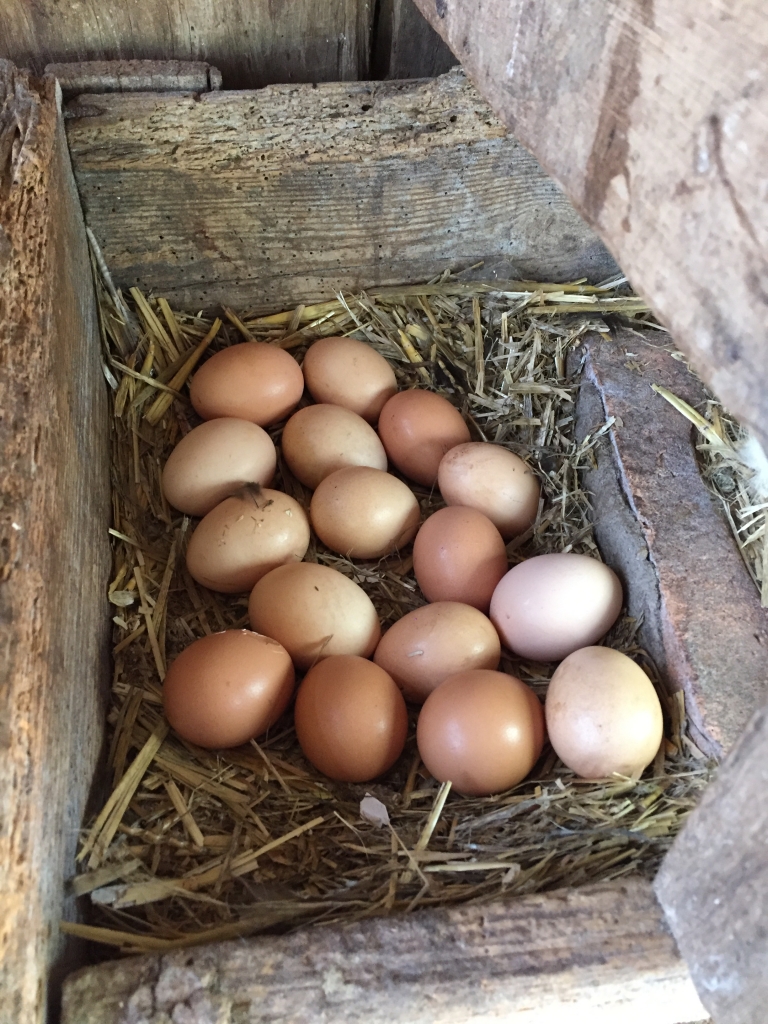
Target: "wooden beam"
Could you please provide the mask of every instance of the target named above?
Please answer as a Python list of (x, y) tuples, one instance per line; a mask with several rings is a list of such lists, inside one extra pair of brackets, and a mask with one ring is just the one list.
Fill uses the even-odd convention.
[(61, 915), (65, 878), (73, 873), (77, 837), (103, 737), (108, 671), (106, 642), (110, 617), (104, 596), (110, 563), (106, 529), (109, 521), (108, 423), (95, 306), (84, 226), (69, 163), (53, 78), (35, 80), (0, 60), (0, 622), (0, 1020), (40, 1024), (46, 1019), (47, 985), (55, 990), (62, 973), (72, 967), (55, 926)]
[(595, 281), (616, 271), (615, 262), (531, 156), (504, 129), (458, 70), (434, 81), (276, 86), (252, 93), (213, 92), (194, 97), (169, 94), (90, 95), (67, 106), (67, 135), (87, 222), (94, 231), (118, 285), (151, 289), (184, 308), (211, 308), (221, 304), (268, 311), (333, 295), (337, 290), (423, 280), (446, 269), (506, 257), (509, 275), (560, 280), (586, 275)]
[(272, 82), (354, 80), (368, 77), (372, 0), (230, 0), (224, 5), (205, 0), (104, 0), (91, 4), (61, 3), (57, 0), (4, 0), (0, 7), (0, 55), (40, 73), (46, 64), (79, 61), (149, 60), (208, 61), (220, 69), (228, 89), (255, 88)]
[(768, 1003), (768, 941), (765, 934), (768, 917), (768, 805), (765, 796), (768, 779), (768, 707), (756, 713), (742, 737), (675, 842), (657, 878), (655, 888), (704, 1003), (718, 1024), (763, 1024)]
[(406, 917), (368, 919), (343, 927), (318, 927), (283, 936), (266, 937), (110, 962), (78, 972), (65, 983), (63, 1024), (118, 1024), (127, 1020), (191, 1019), (229, 1021), (351, 1024), (480, 1024), (492, 1019), (529, 1024), (675, 1024), (699, 1020), (705, 1015), (647, 882), (635, 880), (538, 895), (485, 905), (422, 911)]
[(768, 10), (762, 0), (556, 0), (546, 3), (511, 0), (416, 0), (418, 7), (447, 42), (494, 111), (562, 187), (589, 224), (597, 229), (637, 290), (648, 299), (703, 378), (734, 414), (750, 425), (768, 447), (768, 346), (765, 341), (768, 295)]
[(222, 84), (222, 77), (219, 70), (204, 62), (132, 60), (117, 61), (88, 61), (72, 63), (53, 63), (46, 66), (45, 73), (57, 78), (65, 100), (84, 93), (95, 92), (104, 93), (108, 92), (169, 91), (198, 93), (219, 90)]

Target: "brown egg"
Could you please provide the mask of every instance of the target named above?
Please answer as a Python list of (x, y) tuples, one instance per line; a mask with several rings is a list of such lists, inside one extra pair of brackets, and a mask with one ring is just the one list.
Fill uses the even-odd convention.
[(621, 584), (614, 572), (602, 562), (585, 555), (570, 553), (555, 553), (532, 557), (512, 568), (498, 585), (491, 601), (490, 616), (504, 643), (516, 654), (535, 661), (558, 661), (579, 648), (590, 645), (603, 636), (616, 620), (621, 610), (623, 599)]
[(237, 746), (265, 732), (285, 711), (294, 689), (294, 669), (287, 652), (274, 640), (247, 630), (234, 629), (206, 636), (193, 642), (170, 664), (163, 685), (163, 703), (167, 719), (181, 737), (199, 746), (215, 749)]
[(654, 758), (661, 744), (663, 728), (662, 709), (652, 682), (643, 670), (624, 654), (606, 647), (587, 647), (571, 653), (557, 668), (550, 682), (545, 703), (546, 723), (552, 746), (562, 761), (578, 775), (586, 779), (608, 778), (614, 773), (636, 778)]
[(417, 534), (413, 549), (414, 571), (418, 583), (427, 601), (454, 601), (471, 605), (483, 612), (487, 612), (495, 588), (506, 572), (508, 565), (504, 542), (496, 528), (485, 515), (475, 509), (454, 506), (438, 510), (426, 520)]
[(308, 669), (318, 660), (335, 655), (351, 654), (367, 658), (373, 653), (381, 635), (379, 619), (373, 604), (367, 594), (355, 582), (332, 568), (309, 562), (297, 562), (274, 569), (257, 582), (249, 599), (249, 615), (252, 628), (279, 641), (287, 649), (298, 669)]
[(470, 441), (469, 430), (460, 413), (446, 398), (426, 390), (407, 390), (399, 393), (390, 398), (382, 410), (379, 421), (379, 436), (392, 463), (406, 476), (420, 484), (430, 487), (436, 483), (439, 465), (445, 454), (455, 446)]
[(404, 698), (391, 678), (382, 668), (361, 657), (341, 655), (324, 659), (309, 671), (299, 689), (295, 707), (296, 734), (304, 754), (315, 767), (330, 778), (346, 782), (363, 782), (372, 780), (389, 769), (401, 754), (406, 740), (408, 722)]
[(308, 350), (303, 363), (303, 372), (307, 387), (316, 402), (327, 403), (347, 408), (371, 423), (376, 423), (383, 406), (389, 398), (397, 392), (397, 385), (394, 373), (387, 361), (368, 344), (348, 338), (332, 337), (316, 341)]
[(285, 418), (297, 405), (303, 393), (304, 379), (298, 363), (288, 352), (274, 345), (257, 342), (248, 342), (230, 346), (215, 353), (195, 373), (190, 386), (190, 398), (195, 411), (205, 420), (221, 417), (234, 417), (248, 420), (262, 426), (271, 425)]
[(166, 498), (171, 505), (188, 515), (203, 516), (223, 500), (247, 484), (254, 483), (266, 486), (273, 480), (276, 464), (275, 447), (269, 435), (255, 423), (236, 418), (220, 418), (207, 421), (195, 428), (179, 441), (166, 462), (162, 476), (162, 487)]
[(420, 513), (418, 502), (406, 484), (392, 475), (373, 468), (361, 467), (351, 467), (333, 472), (319, 484), (311, 500), (310, 515), (313, 528), (322, 542), (332, 550), (352, 558), (375, 559), (399, 550), (412, 540), (418, 528)]
[(487, 796), (509, 789), (530, 773), (541, 753), (544, 740), (544, 713), (537, 696), (516, 677), (495, 671), (476, 669), (452, 675), (427, 697), (418, 719), (417, 742), (421, 758), (432, 775), (441, 782), (450, 781), (458, 792), (471, 796)]
[(540, 485), (533, 470), (516, 455), (501, 446), (484, 442), (471, 442), (455, 446), (443, 457), (438, 470), (438, 485), (443, 498), (447, 504), (476, 508), (487, 516), (495, 525), (506, 541), (528, 529), (536, 518), (540, 494)]
[(383, 636), (374, 654), (374, 661), (389, 673), (409, 701), (421, 704), (431, 692), (449, 676), (470, 669), (497, 669), (500, 658), (500, 642), (495, 629), (489, 619), (474, 607), (456, 602), (437, 602), (414, 610), (396, 621)]
[(362, 417), (340, 406), (321, 404), (306, 407), (293, 414), (284, 427), (282, 438), (282, 453), (291, 472), (304, 485), (314, 490), (321, 481), (332, 472), (348, 466), (365, 466), (387, 471), (387, 456), (375, 431)]
[(225, 593), (237, 593), (249, 591), (261, 577), (279, 565), (302, 560), (308, 548), (310, 536), (309, 524), (305, 512), (295, 500), (283, 492), (255, 487), (243, 489), (238, 495), (225, 499), (203, 518), (191, 536), (186, 555), (187, 568), (194, 579), (209, 589)]

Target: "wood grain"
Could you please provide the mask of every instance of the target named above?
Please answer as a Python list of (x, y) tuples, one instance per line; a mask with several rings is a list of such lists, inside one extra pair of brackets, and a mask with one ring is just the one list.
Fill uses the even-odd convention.
[(672, 1024), (699, 1020), (705, 1015), (647, 882), (630, 881), (532, 896), (487, 905), (424, 911), (397, 919), (368, 919), (349, 926), (307, 929), (287, 936), (254, 939), (173, 953), (107, 963), (72, 975), (65, 985), (63, 1024), (115, 1024), (126, 1021), (157, 1024), (162, 1020), (215, 1020), (220, 1024), (359, 1024), (470, 1024), (499, 1020), (532, 1024), (649, 1024)]
[(5, 0), (0, 6), (0, 55), (39, 72), (50, 62), (126, 60), (130, 59), (207, 61), (221, 70), (228, 89), (253, 88), (276, 82), (354, 80), (368, 77), (372, 0), (231, 0), (219, 4), (204, 0), (89, 0), (66, 4), (53, 0)]
[(590, 224), (597, 229), (637, 290), (648, 299), (713, 391), (768, 444), (768, 348), (765, 344), (768, 282), (768, 9), (762, 0), (607, 0), (557, 0), (544, 4), (518, 0), (417, 0), (418, 6), (451, 47), (494, 110), (561, 186)]
[(373, 31), (371, 65), (371, 76), (376, 79), (399, 79), (436, 77), (446, 72), (457, 63), (457, 59), (445, 43), (425, 19), (412, 0), (379, 0)]
[(45, 73), (57, 78), (65, 99), (87, 92), (127, 92), (148, 91), (205, 92), (221, 89), (222, 77), (219, 70), (204, 62), (126, 60), (122, 61), (94, 61), (58, 64), (53, 63), (46, 66)]
[(718, 1024), (764, 1024), (768, 999), (768, 943), (765, 936), (768, 917), (768, 807), (764, 798), (768, 781), (768, 707), (755, 713), (742, 738), (721, 769), (669, 852), (655, 883), (656, 892), (665, 909), (668, 921), (689, 964), (703, 1002)]
[(73, 873), (76, 840), (103, 736), (105, 707), (107, 605), (104, 597), (109, 561), (106, 529), (109, 513), (106, 404), (88, 254), (52, 78), (35, 80), (0, 61), (0, 1021), (33, 1023), (45, 1020), (46, 985), (67, 968), (66, 952), (54, 927), (62, 912), (63, 880)]
[(527, 152), (510, 137), (458, 71), (429, 82), (270, 87), (255, 93), (212, 93), (194, 97), (149, 94), (89, 96), (68, 105), (67, 135), (87, 221), (96, 235), (118, 284), (152, 289), (184, 308), (214, 307), (222, 303), (265, 310), (332, 295), (339, 290), (426, 279), (450, 266), (467, 266), (484, 259), (506, 257), (520, 276), (560, 280), (583, 276), (599, 280), (617, 269), (605, 249)]

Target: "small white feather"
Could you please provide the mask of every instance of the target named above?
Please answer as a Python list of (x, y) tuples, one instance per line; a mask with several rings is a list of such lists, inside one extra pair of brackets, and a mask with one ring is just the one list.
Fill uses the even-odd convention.
[(768, 457), (758, 440), (753, 436), (749, 436), (739, 447), (738, 454), (743, 463), (753, 471), (753, 476), (748, 482), (748, 488), (755, 498), (761, 500), (768, 498)]

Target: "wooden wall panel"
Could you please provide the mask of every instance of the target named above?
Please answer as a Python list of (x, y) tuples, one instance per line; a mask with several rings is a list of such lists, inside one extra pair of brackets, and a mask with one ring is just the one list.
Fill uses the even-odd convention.
[(555, 0), (545, 3), (514, 0), (417, 0), (418, 6), (451, 47), (493, 110), (563, 188), (583, 217), (600, 233), (636, 289), (651, 303), (701, 375), (732, 413), (751, 426), (768, 449), (768, 203), (768, 7), (763, 0)]
[(103, 737), (108, 680), (107, 639), (110, 612), (106, 599), (109, 565), (109, 428), (89, 256), (52, 79), (32, 80), (0, 60), (0, 1021), (4, 1024), (44, 1024), (47, 988), (69, 966), (56, 925), (61, 915), (65, 879), (74, 873), (75, 846)]
[(272, 87), (252, 93), (206, 93), (196, 99), (181, 95), (135, 94), (89, 95), (68, 105), (67, 130), (76, 176), (86, 215), (118, 284), (153, 289), (185, 308), (212, 308), (220, 304), (268, 310), (332, 295), (338, 290), (422, 280), (451, 266), (461, 268), (488, 258), (511, 261), (506, 275), (564, 280), (584, 275), (598, 280), (617, 271), (612, 258), (529, 154), (507, 134), (459, 71), (428, 82)]
[(0, 55), (40, 73), (49, 62), (134, 59), (205, 61), (221, 69), (226, 89), (255, 88), (273, 82), (302, 82), (365, 79), (368, 75), (373, 0), (162, 0), (84, 0), (78, 3), (62, 3), (58, 0), (4, 0), (0, 5)]
[(378, 0), (372, 43), (371, 77), (375, 79), (398, 79), (436, 77), (446, 72), (459, 62), (446, 44), (425, 19), (412, 0)]

